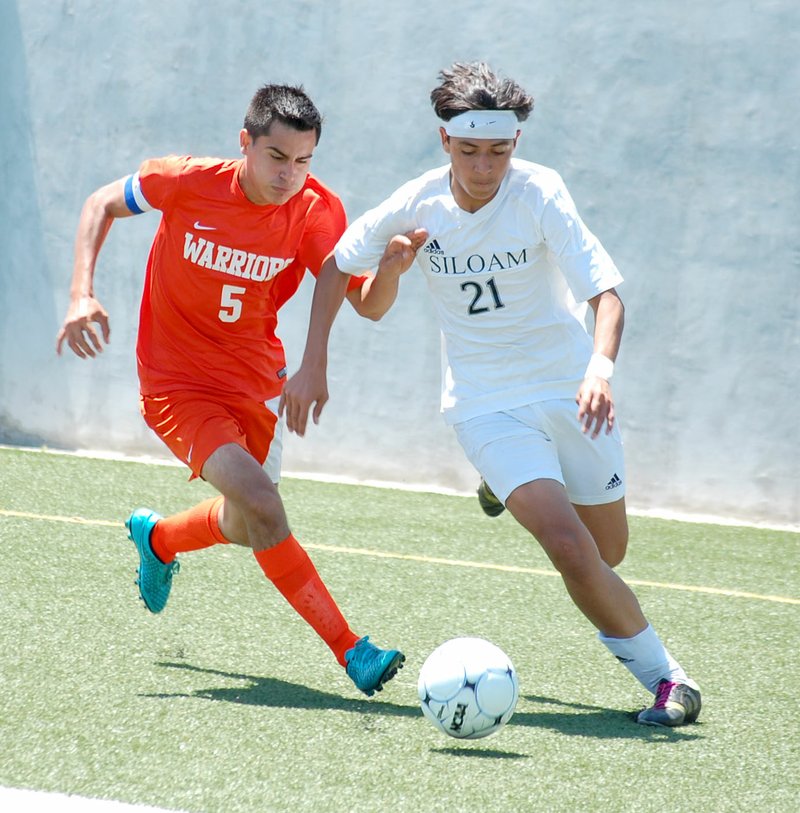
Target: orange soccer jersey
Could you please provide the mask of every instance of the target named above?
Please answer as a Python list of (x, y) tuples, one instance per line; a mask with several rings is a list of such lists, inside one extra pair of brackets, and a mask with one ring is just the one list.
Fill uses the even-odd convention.
[(238, 182), (241, 160), (197, 159), (186, 156), (146, 160), (137, 174), (141, 192), (149, 205), (162, 211), (162, 219), (150, 251), (140, 313), (137, 361), (142, 394), (155, 395), (183, 390), (230, 393), (264, 402), (280, 393), (285, 371), (284, 350), (276, 334), (277, 310), (296, 289), (306, 268), (316, 274), (347, 225), (341, 200), (310, 174), (301, 190), (282, 206), (257, 206), (247, 199)]

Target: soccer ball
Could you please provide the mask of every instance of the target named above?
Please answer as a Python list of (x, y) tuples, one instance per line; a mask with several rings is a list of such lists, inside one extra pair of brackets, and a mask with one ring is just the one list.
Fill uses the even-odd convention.
[(431, 653), (421, 668), (418, 681), (418, 693), (423, 713), (439, 730), (452, 737), (463, 739), (475, 739), (485, 737), (500, 730), (512, 716), (519, 696), (518, 678), (512, 662), (501, 649), (484, 639), (472, 637), (462, 637), (448, 640)]

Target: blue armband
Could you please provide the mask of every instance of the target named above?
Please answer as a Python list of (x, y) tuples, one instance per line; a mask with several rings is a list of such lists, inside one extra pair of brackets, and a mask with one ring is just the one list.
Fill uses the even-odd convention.
[(153, 208), (146, 199), (142, 191), (138, 172), (126, 177), (124, 188), (125, 201), (128, 208), (133, 214), (140, 214), (153, 209)]

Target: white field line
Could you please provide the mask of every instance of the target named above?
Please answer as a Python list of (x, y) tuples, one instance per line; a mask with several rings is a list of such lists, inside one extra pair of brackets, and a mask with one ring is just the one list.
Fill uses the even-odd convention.
[[(454, 567), (469, 568), (548, 577), (560, 577), (556, 571), (536, 568), (424, 556), (422, 555), (380, 551), (371, 549), (310, 543), (304, 543), (304, 547), (310, 550), (317, 550), (338, 554), (345, 554), (372, 558), (410, 561)], [(766, 595), (729, 589), (627, 578), (624, 580), (630, 585), (706, 594), (779, 603), (800, 605), (800, 599), (775, 595)], [(117, 521), (39, 514), (9, 510), (0, 508), (0, 517), (18, 518), (38, 521), (66, 523), (118, 528), (122, 529), (124, 523)]]
[(50, 793), (24, 789), (0, 788), (0, 809), (5, 813), (29, 813), (33, 810), (37, 813), (179, 813), (179, 811), (169, 811), (151, 806), (135, 805), (110, 800), (96, 799), (58, 793)]
[[(706, 514), (688, 513), (656, 508), (638, 509), (627, 506), (628, 515), (699, 524), (707, 524), (800, 533), (800, 525), (762, 522), (749, 522), (745, 520)], [(474, 490), (461, 490), (416, 483), (404, 483), (356, 478), (338, 475), (307, 472), (282, 472), (282, 476), (287, 479), (296, 479), (424, 493), (434, 493), (452, 496), (475, 498)], [(183, 467), (182, 463), (173, 458), (146, 456), (132, 456), (101, 450), (79, 450), (73, 451), (31, 447), (23, 447), (0, 444), (0, 449), (67, 456), (71, 456), (155, 465), (178, 467)]]

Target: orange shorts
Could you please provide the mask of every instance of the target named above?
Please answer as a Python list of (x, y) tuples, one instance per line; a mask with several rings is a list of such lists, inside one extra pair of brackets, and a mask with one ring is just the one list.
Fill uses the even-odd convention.
[(200, 477), (204, 464), (215, 450), (225, 444), (236, 443), (263, 465), (269, 454), (276, 430), (277, 414), (264, 403), (252, 400), (232, 397), (220, 397), (198, 392), (175, 392), (160, 396), (140, 395), (140, 410), (146, 423), (178, 458), (192, 470), (193, 477)]

